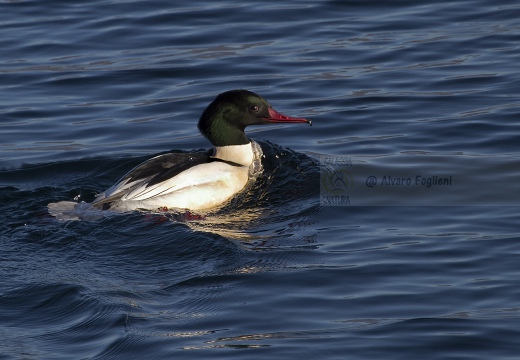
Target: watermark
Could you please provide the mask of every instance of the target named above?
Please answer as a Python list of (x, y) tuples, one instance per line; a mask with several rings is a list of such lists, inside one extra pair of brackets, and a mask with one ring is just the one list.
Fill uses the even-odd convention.
[(520, 159), (512, 157), (450, 155), (443, 156), (419, 154), (398, 155), (377, 157), (321, 156), (320, 189), (320, 203), (325, 206), (486, 206), (490, 205), (505, 206), (520, 206)]
[(320, 197), (321, 204), (332, 206), (339, 206), (350, 205), (349, 191), (353, 190), (354, 184), (352, 175), (349, 170), (352, 165), (351, 159), (347, 157), (324, 157), (323, 163), (330, 166), (327, 170), (320, 173), (320, 182), (321, 186)]
[(388, 175), (384, 175), (381, 177), (379, 183), (377, 176), (371, 175), (366, 178), (365, 183), (367, 187), (384, 186), (423, 186), (427, 187), (436, 186), (452, 186), (452, 175), (443, 176), (439, 176), (435, 175), (426, 177), (421, 175), (416, 175), (414, 178), (410, 177), (403, 177)]

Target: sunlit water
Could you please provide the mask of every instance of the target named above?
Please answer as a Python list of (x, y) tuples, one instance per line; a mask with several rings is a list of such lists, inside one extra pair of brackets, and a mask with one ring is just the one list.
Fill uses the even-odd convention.
[[(271, 358), (434, 359), (517, 358), (519, 350), (520, 171), (519, 166), (520, 92), (520, 6), (514, 1), (489, 2), (472, 0), (452, 2), (383, 2), (303, 1), (287, 3), (194, 1), (180, 6), (164, 1), (0, 2), (0, 207), (0, 359), (48, 359)], [(197, 151), (211, 146), (195, 129), (199, 114), (218, 93), (239, 87), (262, 94), (279, 112), (313, 119), (313, 127), (297, 124), (248, 128), (266, 155), (262, 176), (222, 208), (202, 214), (166, 213), (107, 214), (90, 221), (57, 221), (46, 212), (49, 201), (90, 201), (138, 163), (164, 151)], [(437, 182), (434, 186), (414, 185), (417, 176)], [(453, 183), (440, 185), (434, 178), (451, 178)], [(370, 175), (376, 177), (376, 186), (368, 187)]]

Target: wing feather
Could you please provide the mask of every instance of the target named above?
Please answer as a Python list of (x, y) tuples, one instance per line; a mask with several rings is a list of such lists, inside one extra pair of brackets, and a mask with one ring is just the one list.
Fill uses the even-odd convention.
[(110, 203), (120, 200), (137, 199), (147, 198), (156, 194), (171, 191), (176, 187), (175, 182), (169, 181), (178, 175), (195, 166), (208, 163), (214, 160), (209, 155), (198, 153), (169, 153), (156, 156), (146, 161), (135, 167), (104, 193), (99, 195), (91, 205), (105, 209), (110, 208)]

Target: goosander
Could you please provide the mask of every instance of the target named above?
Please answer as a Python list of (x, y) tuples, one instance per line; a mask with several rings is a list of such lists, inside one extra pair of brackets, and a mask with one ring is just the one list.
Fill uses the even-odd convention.
[[(169, 153), (156, 156), (140, 164), (125, 175), (114, 185), (96, 197), (90, 206), (96, 209), (121, 211), (169, 209), (205, 210), (217, 207), (242, 190), (251, 178), (258, 174), (262, 154), (260, 146), (246, 136), (244, 130), (247, 126), (274, 123), (306, 123), (313, 125), (309, 119), (287, 116), (275, 111), (264, 98), (250, 91), (244, 90), (231, 90), (218, 95), (202, 114), (198, 123), (198, 129), (213, 145), (213, 152), (208, 154), (190, 153)], [(63, 212), (63, 204), (78, 204), (70, 202), (49, 203), (49, 212), (56, 217)]]

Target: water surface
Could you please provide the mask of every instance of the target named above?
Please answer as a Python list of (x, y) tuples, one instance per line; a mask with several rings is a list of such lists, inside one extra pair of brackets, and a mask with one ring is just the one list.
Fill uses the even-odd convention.
[[(403, 2), (299, 1), (287, 4), (271, 1), (222, 2), (194, 1), (180, 6), (164, 1), (111, 1), (80, 2), (0, 1), (0, 98), (0, 245), (0, 352), (2, 359), (255, 358), (402, 358), (499, 359), (518, 357), (520, 252), (518, 170), (520, 6), (514, 1)], [(248, 134), (264, 147), (266, 173), (227, 206), (198, 220), (174, 214), (116, 214), (89, 221), (58, 222), (47, 214), (46, 205), (54, 201), (89, 201), (137, 164), (160, 152), (201, 150), (211, 146), (195, 129), (199, 114), (218, 93), (239, 87), (262, 94), (279, 112), (313, 118), (313, 127), (293, 125), (250, 128)], [(468, 183), (453, 197), (442, 189), (436, 194), (395, 187), (369, 198), (371, 206), (355, 205), (356, 198), (334, 207), (323, 202), (324, 176), (336, 170), (356, 180), (365, 176), (356, 163), (385, 175), (449, 174)], [(499, 202), (480, 196), (486, 186)], [(328, 160), (348, 159), (351, 169)]]

